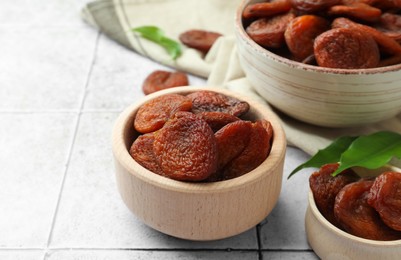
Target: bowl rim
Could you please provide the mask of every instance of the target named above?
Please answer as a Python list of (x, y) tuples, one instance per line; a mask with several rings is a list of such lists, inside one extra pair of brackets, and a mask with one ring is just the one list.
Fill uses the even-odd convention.
[(264, 57), (294, 69), (302, 70), (306, 71), (324, 73), (328, 74), (351, 75), (363, 75), (376, 74), (390, 72), (395, 72), (401, 70), (401, 63), (389, 66), (372, 68), (364, 69), (342, 69), (321, 67), (302, 63), (288, 59), (269, 51), (258, 44), (250, 38), (248, 34), (247, 34), (243, 25), (242, 13), (244, 9), (252, 0), (242, 0), (237, 10), (235, 17), (235, 30), (239, 35), (252, 49)]
[(401, 246), (401, 240), (383, 241), (367, 239), (352, 235), (340, 229), (328, 221), (320, 212), (317, 207), (313, 196), (313, 192), (309, 188), (308, 197), (309, 206), (312, 213), (321, 224), (325, 228), (337, 236), (343, 239), (349, 240), (355, 242), (359, 244), (372, 246), (377, 247), (397, 247)]
[[(205, 87), (183, 86), (162, 90), (146, 96), (139, 101), (129, 106), (120, 114), (115, 122), (112, 133), (112, 147), (114, 158), (119, 161), (124, 168), (131, 174), (145, 182), (164, 189), (194, 194), (195, 193), (220, 193), (245, 187), (256, 182), (266, 175), (274, 174), (275, 170), (284, 159), (286, 148), (286, 137), (279, 118), (269, 109), (251, 98), (242, 96), (239, 94), (223, 88), (207, 86)], [(274, 132), (273, 141), (270, 153), (266, 160), (256, 168), (250, 172), (239, 177), (224, 181), (205, 183), (191, 182), (187, 182), (175, 180), (156, 174), (143, 167), (132, 158), (124, 142), (124, 137), (125, 127), (135, 114), (141, 105), (150, 100), (162, 95), (172, 93), (189, 93), (201, 90), (208, 90), (229, 95), (252, 104), (251, 107), (260, 113), (267, 116), (273, 127)], [(271, 170), (263, 170), (267, 168)]]

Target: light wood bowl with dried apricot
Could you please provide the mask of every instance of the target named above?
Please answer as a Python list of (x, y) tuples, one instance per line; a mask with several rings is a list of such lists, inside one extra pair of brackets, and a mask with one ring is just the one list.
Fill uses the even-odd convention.
[[(313, 250), (321, 259), (330, 260), (336, 260), (340, 259), (349, 260), (359, 259), (364, 260), (387, 260), (400, 259), (401, 251), (401, 240), (396, 240), (382, 241), (362, 238), (351, 234), (330, 223), (322, 214), (318, 208), (314, 198), (313, 192), (310, 190), (308, 194), (308, 206), (305, 217), (305, 226), (308, 242)], [(375, 170), (370, 170), (359, 168), (358, 175), (365, 178), (377, 177), (380, 173), (387, 171), (393, 171), (400, 172), (401, 169), (393, 166), (388, 166)]]
[[(240, 64), (247, 78), (257, 92), (273, 106), (288, 115), (303, 122), (326, 127), (346, 127), (361, 126), (382, 121), (393, 117), (401, 112), (401, 64), (385, 66), (386, 61), (378, 64), (382, 67), (357, 68), (345, 68), (317, 66), (294, 60), (282, 42), (281, 48), (265, 48), (250, 37), (247, 30), (252, 21), (257, 19), (243, 19), (243, 13), (247, 6), (258, 3), (270, 1), (254, 0), (243, 0), (238, 7), (235, 22), (236, 42)], [(326, 4), (333, 1), (289, 1), (304, 3), (309, 5)], [(274, 34), (257, 37), (263, 39), (284, 39), (289, 25), (281, 38)], [(401, 45), (391, 40), (397, 50), (393, 57), (401, 57)], [(338, 58), (332, 58), (335, 62), (349, 56), (345, 50), (338, 53)], [(302, 40), (308, 37), (306, 32), (302, 35), (301, 31), (299, 36), (293, 38)], [(271, 24), (275, 25), (272, 30), (283, 27), (272, 20)], [(328, 24), (330, 16), (322, 15), (319, 19), (327, 18)], [(306, 26), (298, 25), (298, 31)], [(332, 40), (323, 46), (331, 46)], [(366, 57), (371, 57), (373, 52), (369, 52)], [(291, 23), (285, 21), (284, 26)], [(320, 13), (310, 13), (316, 16)], [(299, 50), (309, 49), (305, 47)], [(363, 55), (355, 55), (360, 58)], [(381, 49), (389, 50), (380, 46)], [(291, 13), (292, 9), (286, 13)], [(314, 43), (313, 39), (309, 42)]]
[[(283, 166), (286, 148), (286, 141), (285, 134), (276, 115), (263, 105), (227, 90), (214, 87), (176, 87), (151, 94), (126, 109), (120, 115), (116, 121), (112, 136), (112, 144), (117, 184), (122, 199), (133, 214), (147, 225), (165, 234), (184, 239), (201, 241), (222, 239), (236, 235), (252, 228), (265, 218), (271, 211), (277, 202), (281, 189)], [(265, 119), (269, 121), (273, 129), (273, 135), (270, 153), (266, 159), (255, 169), (241, 176), (226, 180), (211, 182), (192, 182), (176, 180), (159, 175), (147, 169), (134, 160), (129, 151), (132, 144), (139, 134), (133, 127), (135, 118), (140, 107), (145, 103), (158, 97), (171, 93), (185, 95), (202, 90), (209, 90), (247, 102), (251, 107), (244, 117), (244, 120), (252, 120)]]

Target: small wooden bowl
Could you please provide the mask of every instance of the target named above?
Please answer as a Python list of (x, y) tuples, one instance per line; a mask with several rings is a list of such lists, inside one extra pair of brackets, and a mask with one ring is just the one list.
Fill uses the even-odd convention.
[(242, 16), (243, 10), (248, 5), (262, 0), (244, 0), (240, 5), (237, 11), (235, 25), (236, 40), (240, 63), (249, 81), (258, 93), (273, 106), (292, 117), (305, 122), (321, 126), (332, 127), (342, 127), (359, 126), (377, 122), (394, 117), (401, 112), (401, 64), (384, 67), (368, 69), (339, 69), (325, 68), (301, 63), (285, 58), (265, 49), (252, 40), (245, 31)]
[[(166, 234), (185, 239), (194, 240), (213, 240), (225, 238), (239, 234), (255, 226), (269, 214), (277, 202), (281, 189), (283, 166), (286, 148), (286, 140), (284, 132), (277, 117), (263, 105), (227, 90), (217, 88), (195, 87), (178, 87), (157, 92), (147, 96), (139, 102), (129, 107), (120, 115), (115, 124), (113, 131), (112, 142), (118, 188), (124, 202), (133, 213), (147, 225)], [(168, 93), (188, 94), (200, 90), (210, 90), (240, 99), (250, 104), (250, 110), (247, 114), (247, 119), (252, 120), (265, 118), (271, 122), (274, 132), (272, 148), (269, 156), (259, 167), (244, 175), (234, 179), (210, 183), (193, 183), (177, 181), (157, 175), (138, 164), (129, 154), (129, 149), (137, 134), (133, 128), (133, 122), (139, 107), (147, 101)]]
[(309, 204), (306, 212), (305, 225), (308, 241), (311, 247), (314, 251), (321, 259), (330, 260), (352, 260), (356, 259), (369, 260), (389, 260), (400, 259), (401, 253), (401, 240), (389, 241), (380, 241), (365, 239), (349, 234), (338, 228), (325, 219), (318, 209), (313, 198), (313, 194), (310, 190), (308, 198)]

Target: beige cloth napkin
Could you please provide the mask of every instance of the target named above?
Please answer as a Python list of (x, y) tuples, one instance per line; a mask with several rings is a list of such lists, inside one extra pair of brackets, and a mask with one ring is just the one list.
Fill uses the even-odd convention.
[[(252, 97), (267, 105), (265, 101), (257, 93), (253, 91), (252, 87), (245, 77), (238, 60), (234, 36), (234, 22), (236, 9), (242, 0), (101, 0), (87, 4), (82, 11), (82, 15), (85, 20), (119, 43), (159, 63), (203, 77), (208, 78), (207, 85), (227, 88)], [(287, 136), (288, 143), (301, 149), (309, 154), (313, 154), (330, 143), (335, 138), (342, 135), (355, 135), (366, 134), (381, 130), (389, 130), (401, 133), (401, 114), (394, 118), (380, 123), (358, 128), (333, 129), (314, 126), (294, 120), (276, 111), (282, 120), (283, 126)], [(132, 33), (131, 28), (146, 25), (155, 25), (162, 29), (169, 38), (178, 39), (179, 34), (190, 29), (204, 29), (219, 32), (224, 35), (213, 46), (204, 58), (198, 51), (185, 47), (182, 55), (175, 61), (170, 58), (163, 48)]]

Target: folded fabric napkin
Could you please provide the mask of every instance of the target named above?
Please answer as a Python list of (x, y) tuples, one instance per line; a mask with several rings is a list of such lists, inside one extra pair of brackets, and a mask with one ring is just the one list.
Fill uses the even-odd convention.
[[(238, 61), (234, 36), (234, 21), (237, 7), (242, 0), (109, 0), (99, 0), (86, 5), (82, 11), (82, 18), (119, 43), (157, 62), (207, 79), (207, 85), (227, 88), (244, 94), (260, 101), (268, 106), (265, 100), (258, 95), (252, 88), (251, 84), (247, 81)], [(343, 135), (361, 135), (383, 130), (390, 130), (396, 132), (401, 132), (401, 114), (392, 119), (363, 127), (337, 129), (313, 126), (288, 117), (276, 111), (280, 118), (287, 136), (288, 143), (301, 149), (311, 155), (328, 145), (334, 139)], [(161, 28), (169, 38), (178, 40), (179, 34), (190, 29), (201, 29), (218, 32), (225, 36), (219, 38), (205, 57), (198, 51), (185, 47), (181, 56), (174, 61), (162, 47), (133, 33), (132, 28), (146, 25), (152, 25)]]

